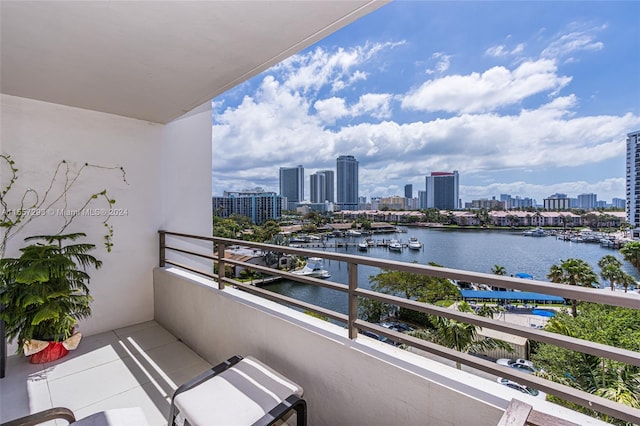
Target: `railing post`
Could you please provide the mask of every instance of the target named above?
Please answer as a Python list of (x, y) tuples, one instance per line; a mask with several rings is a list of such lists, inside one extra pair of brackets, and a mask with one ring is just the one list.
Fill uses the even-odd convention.
[(358, 331), (355, 326), (355, 322), (358, 317), (358, 301), (356, 293), (358, 286), (358, 265), (354, 263), (348, 263), (348, 283), (349, 287), (348, 308), (348, 322), (349, 338), (354, 339), (357, 337)]
[(166, 251), (166, 238), (165, 231), (161, 230), (159, 232), (159, 267), (164, 267), (165, 265)]
[(225, 251), (225, 244), (219, 241), (218, 246), (218, 278), (219, 290), (223, 290), (225, 286), (223, 279), (225, 278), (226, 272)]

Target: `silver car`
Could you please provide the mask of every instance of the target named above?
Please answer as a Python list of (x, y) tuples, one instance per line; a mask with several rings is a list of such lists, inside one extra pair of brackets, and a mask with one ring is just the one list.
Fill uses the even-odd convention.
[(501, 358), (496, 361), (497, 364), (505, 366), (529, 373), (533, 373), (538, 371), (534, 366), (532, 362), (528, 360), (522, 359), (515, 359)]
[(518, 383), (505, 378), (498, 377), (497, 382), (511, 388), (523, 393), (536, 397), (543, 399), (546, 399), (546, 393)]

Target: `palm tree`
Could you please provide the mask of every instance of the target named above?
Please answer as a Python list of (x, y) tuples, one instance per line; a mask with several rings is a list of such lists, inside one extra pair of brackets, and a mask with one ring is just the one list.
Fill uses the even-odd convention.
[(625, 260), (629, 261), (634, 267), (640, 271), (640, 241), (632, 241), (624, 245), (625, 246), (620, 249), (620, 253), (623, 254)]
[(502, 276), (506, 275), (506, 269), (502, 266), (495, 264), (497, 265), (494, 265), (491, 271), (491, 273), (497, 275)]
[[(561, 260), (559, 265), (552, 265), (547, 277), (551, 282), (572, 285), (587, 287), (597, 287), (598, 281), (597, 275), (593, 270), (590, 265), (581, 259), (570, 258), (565, 260)], [(573, 317), (577, 317), (577, 301), (571, 298), (571, 312)]]
[(640, 408), (640, 373), (634, 371), (633, 367), (628, 365), (624, 365), (619, 368), (614, 368), (610, 370), (613, 377), (609, 382), (600, 386), (593, 392), (594, 394), (634, 408)]
[(625, 293), (630, 284), (635, 283), (635, 279), (621, 269), (622, 265), (622, 262), (612, 255), (606, 255), (597, 263), (601, 268), (601, 272), (600, 274), (602, 278), (610, 282), (611, 290), (614, 291), (616, 283), (621, 284), (625, 287)]
[(609, 281), (611, 289), (613, 292), (615, 288), (615, 283), (618, 277), (622, 272), (621, 270), (622, 262), (612, 255), (606, 255), (599, 260), (598, 265), (601, 269), (601, 273), (600, 274), (602, 278)]
[[(498, 348), (512, 351), (511, 346), (507, 343), (498, 339), (488, 338), (482, 338), (478, 336), (478, 332), (481, 328), (471, 324), (438, 316), (435, 316), (430, 319), (433, 326), (433, 330), (418, 329), (408, 333), (412, 336), (431, 341), (442, 346), (455, 349), (460, 352), (468, 353), (471, 352), (481, 352)], [(474, 312), (467, 302), (460, 302), (457, 309), (462, 312)], [(494, 317), (495, 309), (487, 309), (479, 313), (484, 316)], [(456, 361), (456, 367), (461, 370), (461, 364)]]

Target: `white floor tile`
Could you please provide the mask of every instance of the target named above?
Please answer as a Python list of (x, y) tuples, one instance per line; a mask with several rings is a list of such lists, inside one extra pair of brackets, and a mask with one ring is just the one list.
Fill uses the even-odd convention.
[(115, 361), (49, 381), (49, 387), (53, 405), (66, 407), (74, 411), (136, 387), (150, 380), (141, 374), (137, 366), (133, 364), (128, 357), (121, 360)]
[(0, 380), (0, 421), (5, 421), (13, 419), (53, 407), (46, 379), (38, 373), (34, 374), (17, 378), (8, 376)]
[(116, 335), (127, 345), (132, 345), (139, 348), (144, 351), (159, 347), (177, 341), (176, 337), (156, 323), (144, 323), (146, 326), (138, 328), (136, 327), (128, 327), (125, 329), (120, 329), (115, 331)]
[(82, 418), (97, 412), (105, 410), (118, 408), (139, 407), (144, 411), (149, 426), (163, 426), (167, 424), (167, 419), (169, 407), (169, 398), (162, 395), (153, 384), (149, 383), (142, 386), (126, 391), (78, 410), (76, 413), (76, 418)]
[(143, 409), (151, 426), (165, 426), (170, 398), (179, 385), (211, 368), (209, 364), (154, 321), (150, 321), (113, 331), (83, 338), (78, 349), (63, 358), (52, 363), (38, 365), (29, 363), (27, 358), (19, 356), (8, 357), (7, 376), (0, 381), (0, 421), (5, 421), (56, 406), (71, 408), (79, 419), (105, 409), (120, 408), (137, 406)]
[(46, 373), (48, 380), (55, 380), (68, 375), (73, 374), (121, 359), (122, 357), (120, 351), (126, 354), (116, 342), (117, 347), (110, 345), (99, 347), (87, 352), (76, 354), (71, 352), (66, 356), (51, 364), (47, 364)]

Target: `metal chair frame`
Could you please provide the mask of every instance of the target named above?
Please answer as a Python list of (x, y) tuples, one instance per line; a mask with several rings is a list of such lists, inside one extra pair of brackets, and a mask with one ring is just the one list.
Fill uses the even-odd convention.
[[(252, 426), (269, 426), (274, 424), (292, 410), (295, 410), (296, 414), (297, 426), (307, 426), (307, 408), (306, 401), (296, 395), (292, 394), (255, 422)], [(181, 393), (194, 388), (229, 369), (241, 361), (243, 357), (238, 355), (234, 355), (225, 361), (215, 366), (208, 371), (194, 378), (178, 387), (172, 397), (169, 415), (169, 426), (174, 426), (177, 414), (178, 414), (175, 404), (175, 397)], [(185, 420), (184, 426), (189, 426), (189, 422)]]

